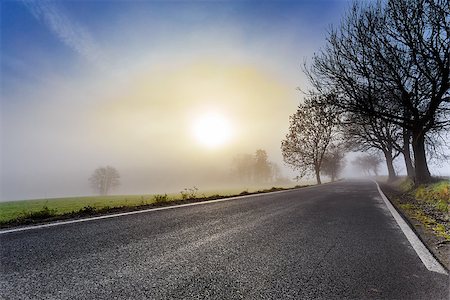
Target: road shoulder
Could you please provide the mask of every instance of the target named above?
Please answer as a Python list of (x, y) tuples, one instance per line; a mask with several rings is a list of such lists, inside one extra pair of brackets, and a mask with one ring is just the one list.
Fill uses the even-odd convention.
[(445, 267), (448, 273), (450, 262), (449, 254), (450, 252), (450, 244), (448, 240), (441, 236), (439, 236), (432, 230), (431, 226), (428, 226), (422, 222), (412, 210), (404, 209), (410, 204), (418, 201), (410, 195), (402, 192), (385, 183), (378, 183), (381, 189), (391, 203), (420, 239), (437, 260)]

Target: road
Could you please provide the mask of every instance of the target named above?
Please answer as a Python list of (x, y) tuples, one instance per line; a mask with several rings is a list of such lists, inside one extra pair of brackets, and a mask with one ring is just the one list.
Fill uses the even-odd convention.
[(234, 200), (143, 213), (112, 218), (4, 234), (0, 234), (1, 258), (0, 299), (275, 299), (448, 299), (448, 276), (427, 270), (387, 209), (373, 182), (343, 182), (315, 187), (261, 195)]

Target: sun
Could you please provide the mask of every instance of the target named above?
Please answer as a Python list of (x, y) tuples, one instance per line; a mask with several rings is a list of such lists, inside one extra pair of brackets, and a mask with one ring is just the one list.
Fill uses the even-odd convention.
[(231, 125), (229, 121), (224, 115), (217, 113), (206, 113), (195, 120), (192, 127), (192, 131), (194, 136), (199, 143), (209, 148), (216, 148), (225, 144), (229, 141), (231, 137), (232, 131)]

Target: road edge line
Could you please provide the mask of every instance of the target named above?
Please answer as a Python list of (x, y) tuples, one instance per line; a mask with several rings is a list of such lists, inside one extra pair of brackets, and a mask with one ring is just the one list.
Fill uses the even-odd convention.
[(321, 187), (323, 184), (319, 185), (313, 185), (300, 188), (296, 189), (290, 189), (286, 190), (263, 193), (251, 194), (252, 195), (235, 196), (227, 198), (218, 199), (184, 204), (172, 205), (161, 207), (152, 208), (141, 210), (131, 211), (122, 213), (118, 213), (93, 217), (63, 221), (58, 221), (50, 223), (9, 229), (4, 230), (0, 230), (0, 235), (5, 234), (38, 229), (70, 224), (113, 218), (117, 217), (151, 212), (178, 208), (199, 205), (242, 199), (245, 198), (256, 197), (273, 194), (307, 189), (315, 187)]
[(396, 209), (382, 191), (378, 183), (373, 180), (377, 187), (379, 193), (391, 214), (395, 220), (420, 259), (427, 269), (431, 271), (446, 275), (449, 274), (436, 258), (432, 255), (430, 251), (411, 228), (398, 212)]

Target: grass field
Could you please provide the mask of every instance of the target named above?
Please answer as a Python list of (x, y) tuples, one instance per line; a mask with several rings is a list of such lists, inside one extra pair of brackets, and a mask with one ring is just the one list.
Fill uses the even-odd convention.
[(127, 195), (125, 196), (100, 196), (78, 197), (43, 199), (16, 201), (6, 202), (0, 203), (0, 222), (4, 222), (21, 216), (29, 213), (41, 211), (45, 206), (50, 210), (56, 210), (56, 215), (78, 211), (89, 206), (98, 209), (109, 207), (134, 206), (153, 203), (153, 195)]
[(182, 200), (200, 198), (205, 198), (215, 196), (220, 197), (236, 195), (255, 192), (263, 189), (255, 187), (253, 188), (234, 188), (218, 190), (210, 190), (200, 191), (194, 188), (189, 188), (179, 193), (166, 194), (162, 195), (155, 194), (137, 195), (87, 196), (89, 197), (72, 197), (28, 200), (4, 202), (0, 202), (0, 224), (6, 224), (11, 221), (25, 219), (44, 219), (48, 217), (60, 216), (72, 213), (85, 212), (107, 211), (108, 209), (124, 207), (134, 207), (154, 204), (157, 202), (168, 202), (176, 200)]

